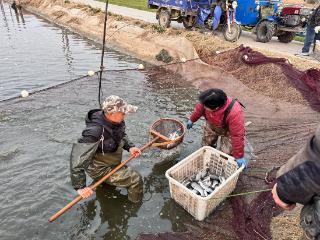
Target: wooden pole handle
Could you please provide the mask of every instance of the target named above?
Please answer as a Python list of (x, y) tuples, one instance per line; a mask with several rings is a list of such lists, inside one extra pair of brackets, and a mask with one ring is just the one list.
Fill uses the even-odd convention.
[[(103, 177), (98, 181), (93, 184), (94, 185), (88, 186), (94, 191), (95, 191), (97, 187), (107, 180), (108, 178), (121, 168), (130, 161), (135, 158), (137, 158), (133, 155), (129, 157), (129, 158), (122, 162), (115, 168), (110, 172)], [(63, 214), (68, 210), (82, 199), (82, 198), (80, 195), (70, 202), (64, 207), (56, 213), (51, 217), (50, 216), (49, 222), (53, 222), (55, 220)], [(160, 137), (156, 137), (150, 141), (141, 148), (140, 149), (141, 153), (143, 151), (157, 141)]]

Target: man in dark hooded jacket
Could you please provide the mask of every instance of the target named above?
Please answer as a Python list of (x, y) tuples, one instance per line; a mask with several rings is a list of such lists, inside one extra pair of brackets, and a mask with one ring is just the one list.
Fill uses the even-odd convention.
[(314, 135), (310, 138), (305, 146), (283, 166), (278, 170), (276, 183), (272, 191), (274, 201), (281, 207), (286, 210), (292, 210), (297, 203), (304, 205), (300, 217), (300, 223), (306, 234), (309, 239), (313, 239), (320, 240), (320, 125)]
[[(95, 181), (100, 179), (121, 163), (123, 149), (128, 151), (133, 155), (137, 156), (142, 152), (130, 142), (125, 132), (125, 124), (124, 119), (126, 114), (137, 111), (137, 107), (127, 104), (124, 100), (117, 96), (111, 95), (103, 103), (102, 110), (96, 109), (89, 111), (86, 118), (86, 128), (82, 131), (82, 136), (74, 146), (71, 154), (70, 165), (71, 177), (72, 185), (83, 198), (91, 196), (93, 192), (91, 188), (86, 187), (86, 176), (85, 171)], [(143, 194), (143, 185), (142, 178), (138, 172), (129, 167), (124, 166), (112, 175), (106, 182), (110, 185), (120, 187), (124, 187), (128, 189), (128, 199), (133, 202), (139, 202)]]

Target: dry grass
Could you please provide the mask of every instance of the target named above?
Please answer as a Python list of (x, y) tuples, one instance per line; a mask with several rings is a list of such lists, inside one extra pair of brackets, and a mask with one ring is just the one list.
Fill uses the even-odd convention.
[(301, 209), (301, 207), (297, 207), (296, 209), (291, 212), (285, 212), (282, 214), (278, 216), (273, 218), (270, 227), (272, 234), (274, 240), (300, 240), (303, 235), (303, 231), (301, 227), (300, 226), (300, 220), (299, 213)]
[(271, 63), (260, 65), (248, 65), (244, 63), (238, 53), (238, 50), (232, 50), (219, 54), (212, 54), (208, 56), (199, 54), (202, 60), (212, 65), (217, 66), (221, 68), (230, 73), (247, 86), (257, 92), (274, 99), (281, 99), (293, 103), (298, 103), (308, 105), (308, 103), (303, 97), (301, 93), (293, 86), (291, 84), (283, 72), (280, 66)]

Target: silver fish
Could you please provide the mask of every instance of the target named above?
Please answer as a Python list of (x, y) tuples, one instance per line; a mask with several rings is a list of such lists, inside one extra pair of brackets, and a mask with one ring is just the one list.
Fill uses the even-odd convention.
[(207, 197), (208, 195), (208, 194), (205, 190), (204, 192), (204, 197)]
[(219, 184), (220, 183), (216, 180), (214, 180), (211, 186), (213, 189), (217, 187)]
[(213, 180), (220, 181), (219, 176), (218, 176), (214, 174), (210, 174), (210, 178)]
[(205, 169), (201, 171), (201, 177), (202, 179), (206, 177), (207, 175), (207, 169)]
[(208, 186), (211, 186), (212, 184), (210, 177), (211, 176), (207, 176), (207, 177), (203, 179), (203, 183)]
[(189, 179), (191, 182), (194, 181), (195, 181), (195, 176), (191, 176)]
[(202, 181), (205, 186), (210, 187), (211, 187), (212, 183), (210, 180), (208, 181)]
[(194, 189), (198, 191), (202, 197), (205, 196), (204, 191), (201, 187), (200, 185), (195, 182), (192, 182), (191, 185)]
[(222, 183), (226, 181), (226, 179), (224, 177), (220, 176), (219, 179), (220, 183)]
[(199, 181), (201, 179), (202, 173), (203, 172), (198, 172), (200, 173), (196, 174), (195, 179), (195, 181)]
[(213, 192), (213, 191), (210, 187), (206, 186), (201, 180), (198, 182), (201, 187), (206, 191), (204, 192), (208, 192), (209, 194)]
[(170, 140), (174, 140), (178, 138), (179, 136), (179, 135), (178, 131), (174, 132), (169, 134), (169, 138)]

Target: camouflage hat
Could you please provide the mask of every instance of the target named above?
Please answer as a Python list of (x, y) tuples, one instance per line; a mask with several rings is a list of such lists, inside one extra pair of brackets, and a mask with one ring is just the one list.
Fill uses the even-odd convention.
[(103, 103), (102, 106), (102, 110), (106, 113), (122, 112), (126, 114), (133, 113), (137, 111), (138, 107), (131, 105), (128, 104), (121, 98), (118, 96), (112, 95), (108, 97), (107, 97)]

